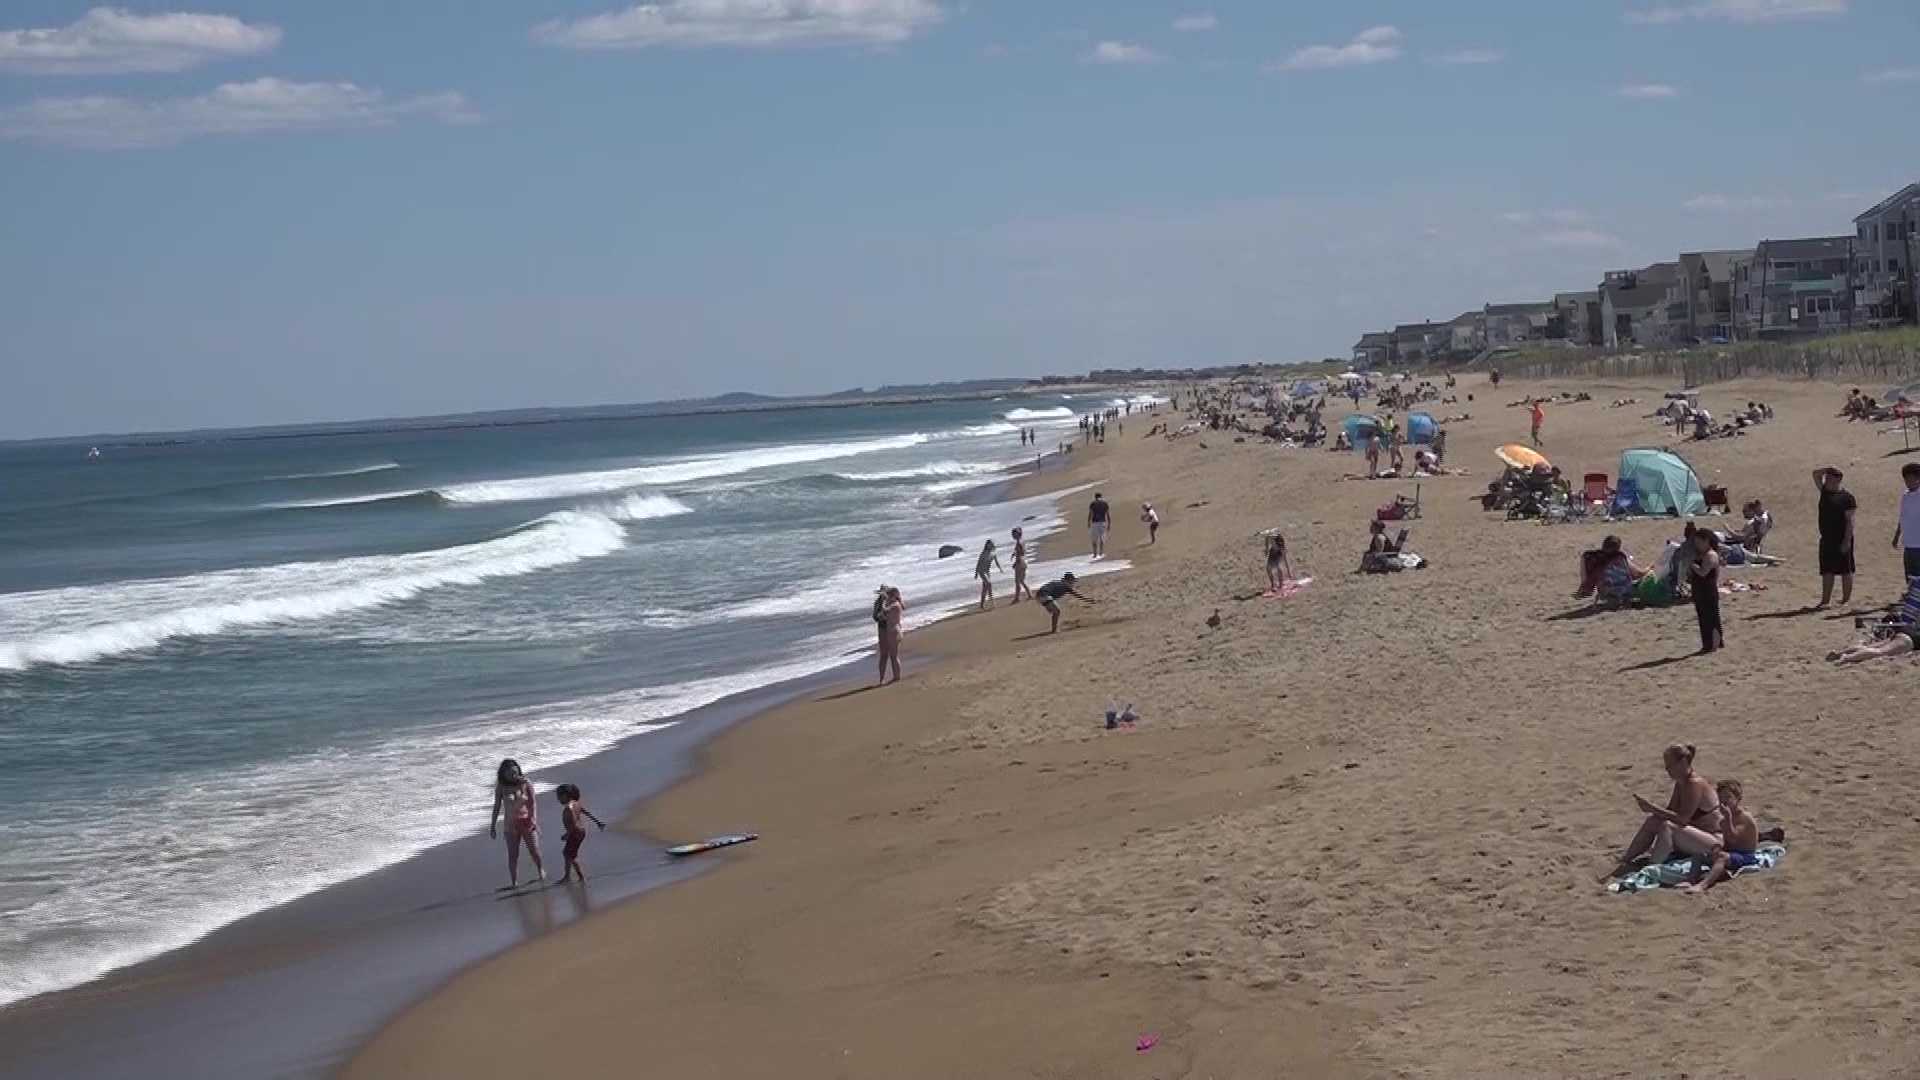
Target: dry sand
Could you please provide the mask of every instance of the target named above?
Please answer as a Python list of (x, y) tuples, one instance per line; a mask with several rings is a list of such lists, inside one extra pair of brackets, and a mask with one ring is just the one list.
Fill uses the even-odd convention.
[[(397, 1020), (349, 1065), (349, 1076), (881, 1077), (1682, 1076), (1914, 1076), (1920, 925), (1910, 914), (1920, 868), (1913, 841), (1920, 738), (1905, 707), (1917, 668), (1907, 658), (1836, 670), (1817, 657), (1855, 638), (1847, 613), (1898, 597), (1899, 554), (1891, 549), (1901, 439), (1831, 418), (1844, 390), (1806, 383), (1711, 385), (1702, 397), (1716, 411), (1758, 397), (1781, 416), (1747, 437), (1685, 447), (1706, 482), (1769, 502), (1786, 568), (1734, 572), (1768, 588), (1725, 598), (1726, 651), (1699, 658), (1691, 607), (1572, 618), (1577, 555), (1610, 528), (1509, 523), (1468, 501), (1497, 469), (1490, 448), (1526, 435), (1521, 393), (1584, 388), (1598, 401), (1548, 408), (1547, 450), (1572, 473), (1615, 469), (1620, 448), (1669, 441), (1643, 414), (1663, 387), (1511, 382), (1496, 391), (1472, 379), (1474, 420), (1450, 427), (1449, 459), (1475, 475), (1422, 481), (1425, 517), (1408, 524), (1431, 569), (1389, 576), (1353, 575), (1370, 511), (1412, 482), (1343, 481), (1360, 459), (1209, 436), (1171, 444), (1129, 435), (1075, 456), (1075, 476), (1099, 480), (1120, 513), (1113, 551), (1137, 562), (1133, 572), (1092, 581), (1056, 638), (1030, 603), (960, 618), (911, 636), (911, 651), (940, 658), (887, 690), (825, 696), (762, 715), (709, 747), (705, 771), (647, 807), (636, 824), (659, 836), (694, 837), (751, 826), (765, 839), (718, 856), (715, 870), (479, 966)], [(1608, 896), (1593, 882), (1639, 823), (1631, 794), (1665, 797), (1660, 748), (1695, 742), (1707, 777), (1739, 777), (1762, 821), (1790, 830), (1785, 864), (1707, 895)], [(1795, 615), (1816, 597), (1812, 467), (1840, 463), (1859, 501), (1860, 588), (1850, 609)], [(1287, 600), (1260, 599), (1258, 527), (1282, 525), (1311, 588)], [(1611, 526), (1643, 558), (1680, 530), (1669, 520)], [(1137, 703), (1138, 731), (1098, 730), (1109, 697)], [(1141, 548), (1140, 499), (1162, 510), (1161, 544)]]

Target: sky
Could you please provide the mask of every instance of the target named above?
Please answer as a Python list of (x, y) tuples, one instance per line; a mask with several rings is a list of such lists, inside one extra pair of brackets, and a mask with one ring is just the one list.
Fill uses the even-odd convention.
[(1360, 332), (1595, 285), (1604, 271), (1772, 237), (1850, 233), (1852, 216), (1920, 175), (1920, 5), (1911, 0), (1213, 0), (664, 0), (632, 7), (619, 0), (177, 0), (99, 8), (57, 0), (6, 0), (0, 27), (0, 439), (668, 399), (742, 390), (787, 394), (976, 377), (1345, 357)]

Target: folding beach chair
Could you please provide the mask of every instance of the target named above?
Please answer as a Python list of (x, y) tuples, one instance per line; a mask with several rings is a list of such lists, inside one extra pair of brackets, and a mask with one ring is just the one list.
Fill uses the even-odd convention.
[(1583, 491), (1581, 497), (1582, 501), (1587, 504), (1599, 503), (1604, 504), (1609, 503), (1615, 495), (1614, 490), (1609, 484), (1608, 473), (1600, 472), (1585, 474)]
[(1634, 514), (1642, 511), (1636, 478), (1623, 476), (1614, 492), (1609, 509), (1613, 515)]
[(1908, 581), (1909, 586), (1898, 608), (1890, 610), (1889, 614), (1878, 620), (1856, 619), (1856, 628), (1869, 631), (1871, 640), (1883, 640), (1897, 633), (1904, 632), (1915, 626), (1920, 626), (1920, 576)]

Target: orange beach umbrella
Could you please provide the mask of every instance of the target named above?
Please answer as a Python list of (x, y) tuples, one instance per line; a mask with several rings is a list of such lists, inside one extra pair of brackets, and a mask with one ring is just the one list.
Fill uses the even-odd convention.
[(1509, 466), (1525, 469), (1541, 466), (1550, 466), (1548, 459), (1537, 451), (1522, 444), (1505, 444), (1496, 449), (1495, 456)]

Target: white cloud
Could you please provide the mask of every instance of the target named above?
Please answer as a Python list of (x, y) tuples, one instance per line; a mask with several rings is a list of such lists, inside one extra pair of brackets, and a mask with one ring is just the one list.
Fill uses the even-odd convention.
[(1518, 226), (1527, 227), (1539, 224), (1552, 224), (1565, 226), (1581, 224), (1588, 220), (1587, 215), (1580, 211), (1571, 209), (1551, 209), (1538, 211), (1529, 210), (1505, 212), (1500, 217), (1508, 223)]
[(1395, 26), (1374, 26), (1363, 31), (1344, 45), (1314, 45), (1297, 50), (1278, 66), (1283, 70), (1315, 70), (1367, 65), (1395, 60), (1401, 56), (1403, 35)]
[(1884, 69), (1868, 73), (1862, 76), (1863, 81), (1872, 84), (1888, 84), (1920, 81), (1920, 67), (1914, 68), (1900, 68)]
[(76, 21), (60, 28), (0, 30), (0, 70), (39, 74), (96, 74), (180, 72), (217, 59), (259, 55), (273, 50), (282, 40), (282, 30), (270, 25), (251, 25), (229, 16), (175, 12), (146, 15), (115, 8), (101, 7), (89, 10)]
[(1651, 100), (1675, 98), (1679, 95), (1679, 90), (1672, 85), (1657, 83), (1624, 84), (1616, 92), (1617, 96), (1634, 99)]
[(1733, 212), (1746, 212), (1776, 209), (1790, 205), (1791, 201), (1783, 197), (1758, 195), (1732, 196), (1721, 193), (1705, 193), (1686, 200), (1683, 205), (1687, 210), (1724, 213)]
[(1714, 20), (1749, 24), (1777, 22), (1844, 15), (1849, 9), (1849, 0), (1701, 0), (1697, 2), (1628, 11), (1625, 15), (1626, 21), (1644, 24), (1668, 24), (1689, 21)]
[(289, 131), (383, 127), (414, 118), (450, 123), (472, 122), (476, 117), (461, 94), (443, 93), (391, 100), (381, 92), (348, 83), (299, 83), (264, 77), (250, 82), (224, 84), (202, 95), (145, 101), (116, 96), (44, 98), (0, 109), (0, 139), (35, 140), (93, 149), (110, 149), (170, 145), (197, 137)]
[(1621, 246), (1620, 240), (1611, 234), (1591, 229), (1567, 229), (1548, 233), (1540, 237), (1540, 244), (1549, 248), (1568, 250), (1591, 250), (1617, 248)]
[(1140, 45), (1115, 41), (1101, 41), (1083, 58), (1090, 63), (1114, 65), (1132, 65), (1157, 63), (1163, 59), (1159, 54), (1148, 48)]
[(636, 49), (661, 46), (695, 48), (708, 47), (763, 48), (822, 46), (881, 46), (900, 43), (940, 22), (944, 14), (937, 0), (663, 0), (578, 19), (556, 19), (535, 26), (532, 37), (545, 44), (580, 49)]
[(1184, 32), (1198, 32), (1215, 30), (1219, 24), (1217, 17), (1209, 12), (1183, 15), (1176, 18), (1172, 24), (1174, 30)]
[(1505, 60), (1505, 51), (1488, 48), (1468, 48), (1440, 54), (1432, 58), (1434, 63), (1451, 66), (1496, 64)]

